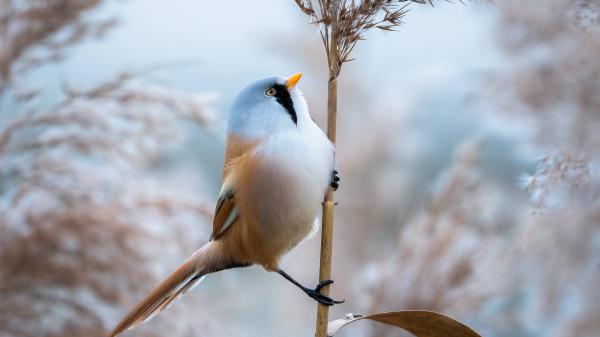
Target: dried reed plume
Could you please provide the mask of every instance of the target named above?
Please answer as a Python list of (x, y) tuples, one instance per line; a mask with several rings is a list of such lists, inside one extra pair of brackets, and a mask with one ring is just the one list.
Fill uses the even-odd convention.
[[(163, 268), (193, 251), (206, 233), (198, 224), (208, 220), (212, 213), (201, 197), (188, 191), (170, 190), (146, 174), (139, 174), (167, 147), (177, 143), (183, 131), (178, 114), (203, 122), (210, 114), (210, 97), (156, 88), (147, 88), (123, 78), (80, 93), (69, 91), (65, 100), (52, 109), (21, 114), (4, 127), (0, 135), (0, 158), (2, 234), (0, 255), (3, 263), (0, 273), (0, 291), (5, 299), (0, 307), (0, 330), (15, 336), (41, 336), (64, 335), (65, 331), (97, 336), (105, 334), (122, 310), (138, 298), (148, 283), (166, 270), (156, 270), (157, 266)], [(180, 334), (193, 325), (195, 321), (178, 318), (178, 329), (164, 330)], [(43, 317), (46, 323), (33, 325), (27, 322), (38, 321)]]
[(342, 64), (351, 60), (350, 55), (357, 42), (364, 39), (364, 33), (372, 28), (376, 28), (388, 31), (393, 30), (402, 24), (402, 19), (407, 12), (407, 0), (394, 1), (380, 0), (348, 1), (344, 0), (332, 1), (317, 1), (317, 6), (310, 0), (295, 0), (300, 9), (313, 19), (313, 23), (318, 25), (321, 36), (327, 55), (328, 63), (336, 78), (340, 73)]
[[(477, 155), (457, 156), (428, 203), (419, 214), (400, 224), (398, 243), (388, 260), (374, 263), (357, 287), (370, 286), (371, 294), (363, 299), (366, 312), (373, 307), (398, 308), (427, 308), (451, 313), (468, 322), (485, 336), (596, 336), (599, 330), (600, 298), (594, 284), (599, 284), (598, 262), (599, 184), (593, 169), (598, 160), (599, 144), (596, 131), (598, 103), (594, 96), (599, 84), (597, 54), (599, 3), (595, 1), (551, 1), (540, 8), (540, 1), (496, 1), (497, 9), (501, 15), (498, 27), (501, 45), (512, 65), (497, 77), (503, 90), (494, 90), (495, 109), (501, 113), (512, 112), (511, 118), (521, 117), (533, 127), (534, 137), (525, 140), (522, 147), (548, 153), (540, 158), (532, 175), (524, 180), (531, 194), (532, 204), (524, 204), (518, 196), (508, 192), (491, 179), (477, 163)], [(363, 334), (374, 336), (396, 336), (395, 331), (374, 326)], [(466, 154), (479, 152), (478, 147), (468, 147)]]
[[(114, 21), (92, 22), (83, 15), (100, 5), (102, 1), (49, 1), (30, 3), (1, 0), (0, 5), (0, 95), (9, 101), (10, 110), (0, 122), (0, 284), (0, 336), (104, 336), (124, 311), (146, 291), (146, 287), (196, 248), (206, 235), (208, 228), (202, 225), (212, 214), (201, 193), (173, 188), (150, 170), (168, 149), (179, 144), (190, 121), (201, 127), (207, 126), (212, 118), (213, 95), (191, 93), (143, 84), (140, 79), (144, 72), (129, 72), (84, 91), (63, 84), (62, 98), (54, 105), (37, 99), (45, 88), (25, 86), (19, 80), (39, 67), (56, 61), (63, 55), (66, 47), (105, 31)], [(196, 309), (193, 315), (177, 314), (177, 321), (162, 320), (160, 325), (144, 327), (138, 332), (144, 336), (170, 335), (183, 336), (206, 324), (195, 319)]]
[[(503, 36), (501, 41), (507, 56), (515, 66), (501, 77), (500, 85), (508, 89), (505, 96), (496, 99), (510, 111), (526, 118), (535, 126), (534, 136), (539, 150), (549, 153), (541, 157), (536, 173), (523, 180), (532, 194), (532, 198), (539, 208), (552, 205), (560, 207), (572, 203), (574, 199), (568, 195), (584, 196), (577, 192), (586, 189), (587, 198), (594, 197), (599, 186), (593, 175), (592, 167), (599, 160), (600, 138), (597, 131), (600, 126), (600, 119), (597, 112), (600, 108), (600, 100), (596, 93), (600, 91), (600, 64), (596, 61), (600, 50), (600, 2), (588, 0), (571, 1), (554, 0), (549, 2), (548, 8), (540, 12), (535, 1), (514, 2), (508, 1), (501, 3), (503, 23), (522, 33)], [(546, 50), (533, 60), (521, 56), (531, 54), (536, 50)]]
[[(506, 2), (500, 6), (504, 26), (509, 26), (522, 33), (503, 36), (502, 40), (505, 52), (515, 66), (502, 77), (502, 85), (507, 85), (510, 110), (528, 119), (535, 127), (534, 135), (538, 151), (547, 153), (538, 160), (538, 166), (533, 174), (524, 181), (529, 190), (535, 212), (529, 219), (521, 241), (532, 259), (525, 259), (523, 268), (533, 270), (528, 281), (538, 284), (537, 288), (528, 290), (529, 305), (527, 315), (536, 311), (541, 312), (534, 323), (527, 323), (550, 336), (596, 336), (599, 330), (600, 298), (593, 285), (600, 283), (598, 244), (598, 236), (600, 183), (593, 169), (600, 161), (600, 138), (598, 133), (600, 100), (597, 94), (600, 90), (600, 64), (598, 60), (600, 41), (600, 2), (596, 0), (553, 0), (546, 4), (541, 12), (536, 1)], [(530, 55), (536, 51), (544, 50), (536, 58), (527, 60), (523, 55)]]
[[(486, 278), (485, 267), (489, 256), (502, 253), (503, 243), (499, 238), (508, 219), (502, 217), (508, 206), (498, 186), (487, 181), (479, 165), (479, 157), (483, 144), (481, 140), (471, 140), (459, 148), (451, 165), (439, 179), (429, 201), (401, 227), (395, 249), (385, 258), (372, 264), (363, 272), (362, 281), (356, 286), (370, 290), (361, 300), (366, 312), (377, 310), (418, 309), (448, 313), (474, 325), (479, 330), (486, 332), (486, 326), (477, 320), (481, 318), (476, 314), (490, 295), (490, 285), (480, 281)], [(374, 325), (366, 335), (382, 337), (398, 335), (395, 330)]]
[[(369, 29), (375, 27), (385, 30), (390, 30), (401, 23), (401, 18), (405, 13), (404, 6), (400, 6), (392, 1), (362, 1), (349, 3), (344, 0), (333, 1), (319, 0), (317, 6), (313, 5), (313, 1), (295, 0), (299, 8), (307, 15), (312, 18), (314, 24), (318, 26), (327, 56), (328, 68), (327, 136), (335, 145), (336, 137), (337, 103), (337, 80), (343, 63), (349, 61), (350, 53), (358, 41), (364, 38), (362, 34)], [(334, 211), (333, 190), (329, 189), (324, 199), (323, 208), (319, 281), (331, 279), (331, 267), (333, 240), (333, 221)], [(316, 337), (323, 337), (327, 335), (329, 308), (324, 305), (317, 305)], [(322, 294), (328, 295), (330, 286), (322, 287)], [(377, 17), (382, 14), (382, 18)]]
[[(350, 55), (359, 40), (363, 40), (365, 32), (373, 28), (390, 31), (402, 24), (402, 19), (406, 12), (406, 1), (374, 0), (349, 1), (343, 0), (319, 0), (316, 5), (310, 0), (295, 0), (300, 10), (312, 19), (312, 23), (318, 26), (327, 57), (328, 69), (327, 130), (327, 134), (332, 143), (336, 142), (338, 79), (343, 63), (350, 61)], [(324, 198), (323, 207), (319, 281), (331, 279), (331, 267), (333, 240), (333, 223), (334, 213), (333, 190), (329, 189)], [(329, 308), (324, 305), (317, 305), (316, 337), (323, 337), (327, 335)], [(322, 287), (322, 294), (328, 295), (330, 286)]]
[(104, 18), (93, 21), (85, 15), (102, 4), (102, 0), (58, 0), (38, 1), (34, 3), (10, 0), (0, 0), (0, 64), (0, 95), (15, 80), (25, 73), (33, 70), (45, 64), (58, 61), (64, 57), (65, 48), (76, 44), (86, 38), (103, 36), (116, 22), (113, 18)]

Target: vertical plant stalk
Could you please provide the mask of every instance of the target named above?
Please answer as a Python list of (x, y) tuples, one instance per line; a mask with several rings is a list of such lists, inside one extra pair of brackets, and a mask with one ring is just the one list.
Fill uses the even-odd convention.
[[(423, 0), (317, 0), (294, 0), (300, 10), (311, 18), (313, 24), (317, 25), (325, 48), (328, 62), (328, 99), (327, 106), (328, 116), (327, 133), (331, 142), (335, 145), (336, 137), (337, 102), (337, 82), (343, 63), (351, 61), (350, 55), (357, 42), (364, 39), (363, 33), (373, 28), (390, 31), (401, 25), (403, 16), (407, 13), (405, 2), (412, 1), (423, 3)], [(334, 209), (333, 189), (329, 188), (324, 198), (323, 209), (319, 280), (324, 281), (331, 278)], [(316, 337), (327, 337), (327, 331), (329, 307), (319, 303), (317, 309)], [(320, 289), (323, 295), (329, 296), (330, 286), (325, 286)]]
[[(322, 219), (322, 226), (320, 258), (319, 281), (331, 279), (332, 252), (333, 246), (333, 236), (334, 210), (335, 206), (333, 189), (330, 187), (325, 196), (323, 204)], [(329, 66), (328, 87), (327, 116), (327, 134), (330, 141), (335, 145), (336, 137), (337, 103), (337, 81), (339, 72), (337, 46), (335, 39), (331, 39), (328, 52), (328, 62)], [(317, 302), (316, 337), (327, 337), (327, 329), (329, 317), (329, 306)], [(326, 285), (321, 289), (321, 293), (327, 296), (329, 295), (330, 285)]]

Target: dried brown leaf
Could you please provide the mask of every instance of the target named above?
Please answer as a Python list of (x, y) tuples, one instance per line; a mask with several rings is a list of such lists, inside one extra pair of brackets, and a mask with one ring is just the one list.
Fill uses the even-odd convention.
[(482, 337), (467, 326), (449, 317), (436, 312), (420, 310), (406, 310), (401, 311), (378, 313), (363, 316), (361, 315), (347, 314), (345, 318), (340, 319), (329, 322), (328, 329), (328, 336), (333, 336), (343, 327), (358, 320), (367, 319), (381, 323), (399, 327), (409, 332), (418, 337)]

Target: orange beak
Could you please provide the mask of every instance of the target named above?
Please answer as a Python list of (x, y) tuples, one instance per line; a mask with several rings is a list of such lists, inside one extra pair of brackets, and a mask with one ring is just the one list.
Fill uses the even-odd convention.
[(296, 73), (287, 78), (285, 84), (288, 90), (291, 90), (296, 86), (303, 74), (301, 73)]

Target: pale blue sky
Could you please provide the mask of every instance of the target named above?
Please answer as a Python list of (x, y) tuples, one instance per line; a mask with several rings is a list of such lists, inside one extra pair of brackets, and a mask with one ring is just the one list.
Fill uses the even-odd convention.
[[(315, 44), (320, 42), (315, 28), (307, 24), (307, 18), (296, 9), (293, 1), (272, 0), (227, 2), (176, 0), (171, 1), (149, 0), (131, 0), (108, 3), (96, 16), (116, 16), (121, 22), (104, 40), (87, 42), (73, 49), (68, 60), (59, 67), (43, 73), (46, 81), (53, 77), (66, 79), (79, 85), (91, 85), (121, 70), (161, 63), (197, 61), (199, 66), (172, 68), (167, 77), (170, 85), (189, 90), (216, 90), (223, 96), (219, 107), (226, 109), (234, 93), (248, 81), (273, 74), (285, 75), (302, 69), (277, 48), (277, 41), (293, 41), (299, 37), (314, 35)], [(347, 68), (369, 69), (364, 75), (365, 85), (379, 83), (401, 89), (409, 95), (419, 95), (431, 85), (436, 86), (444, 83), (465, 81), (474, 72), (487, 69), (497, 64), (499, 59), (494, 42), (492, 12), (477, 4), (465, 5), (440, 4), (434, 8), (427, 6), (415, 6), (407, 16), (406, 23), (398, 32), (390, 33), (376, 31), (369, 33), (367, 41), (362, 41), (354, 54), (358, 61), (348, 64)]]

